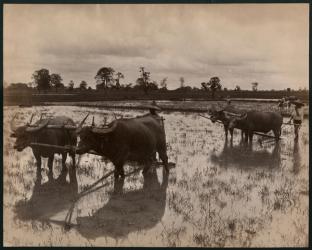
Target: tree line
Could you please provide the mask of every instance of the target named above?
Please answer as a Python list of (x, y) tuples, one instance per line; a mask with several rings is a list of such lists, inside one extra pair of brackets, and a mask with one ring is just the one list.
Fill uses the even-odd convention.
[[(124, 79), (124, 74), (109, 67), (101, 67), (96, 73), (95, 77), (96, 85), (96, 90), (115, 89), (121, 89), (130, 90), (130, 89), (143, 91), (146, 94), (151, 91), (156, 90), (167, 91), (167, 85), (168, 77), (163, 78), (159, 83), (151, 79), (151, 73), (144, 68), (146, 67), (140, 67), (138, 77), (135, 82), (135, 84), (131, 83), (125, 84), (121, 83), (121, 79)], [(57, 73), (50, 74), (48, 69), (43, 68), (34, 72), (32, 75), (33, 82), (29, 83), (30, 86), (21, 83), (9, 85), (13, 88), (20, 88), (35, 87), (40, 92), (45, 92), (53, 90), (57, 92), (62, 89), (66, 89), (70, 91), (77, 89), (83, 91), (92, 89), (87, 83), (86, 81), (82, 80), (76, 88), (73, 79), (65, 86), (61, 75)], [(214, 98), (216, 91), (221, 91), (222, 87), (220, 77), (214, 76), (207, 82), (203, 82), (200, 84), (200, 88), (194, 87), (186, 86), (184, 77), (179, 77), (180, 85), (176, 90), (184, 92), (188, 91), (201, 90), (211, 92), (211, 96)], [(251, 91), (257, 91), (259, 84), (258, 82), (251, 82)], [(241, 91), (240, 85), (236, 85), (233, 91)], [(225, 86), (223, 90), (226, 91), (228, 90)], [(289, 87), (286, 91), (290, 91)]]

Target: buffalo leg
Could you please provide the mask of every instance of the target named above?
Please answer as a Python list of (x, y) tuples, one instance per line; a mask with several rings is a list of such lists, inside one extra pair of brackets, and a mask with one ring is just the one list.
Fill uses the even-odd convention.
[(225, 137), (226, 141), (228, 138), (228, 126), (226, 125), (224, 125)]
[(234, 129), (232, 128), (230, 129), (229, 129), (231, 137), (231, 143), (233, 140), (233, 133)]
[(247, 131), (245, 131), (245, 142), (247, 143), (248, 142), (249, 132)]
[(114, 175), (115, 179), (118, 179), (119, 177), (123, 178), (125, 177), (123, 165), (125, 164), (118, 162), (120, 163), (116, 163), (114, 164), (115, 166)]
[(279, 138), (281, 134), (281, 130), (279, 129), (273, 131), (275, 137), (275, 141), (278, 142), (279, 140)]
[(67, 157), (67, 153), (62, 153), (62, 168), (60, 176), (58, 177), (58, 181), (62, 182), (63, 183), (67, 182), (66, 181), (67, 172), (66, 161)]
[(145, 162), (144, 160), (144, 167), (142, 173), (143, 175), (147, 174), (147, 173), (151, 166), (151, 161), (150, 160), (146, 160)]
[(42, 177), (41, 172), (41, 156), (36, 154), (35, 154), (37, 169), (36, 178), (37, 182), (41, 182)]
[(249, 143), (253, 144), (252, 143), (253, 137), (253, 132), (252, 131), (248, 133), (249, 139)]
[(54, 155), (53, 155), (49, 157), (48, 160), (48, 169), (49, 167), (48, 177), (49, 181), (53, 180), (53, 167)]
[(168, 157), (166, 153), (166, 151), (162, 150), (160, 151), (159, 152), (159, 156), (162, 161), (164, 165), (164, 169), (168, 172), (169, 172), (168, 163)]
[(72, 154), (70, 155), (72, 159), (72, 166), (75, 170), (76, 167), (75, 154)]

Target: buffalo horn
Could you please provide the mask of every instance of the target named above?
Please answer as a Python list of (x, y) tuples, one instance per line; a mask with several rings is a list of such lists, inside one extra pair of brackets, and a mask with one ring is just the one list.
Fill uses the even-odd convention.
[(27, 124), (27, 125), (31, 125), (34, 115), (35, 114), (32, 114), (30, 120)]
[(89, 115), (91, 113), (88, 113), (84, 119), (83, 119), (79, 125), (76, 130), (77, 133), (79, 133), (82, 127), (82, 126)]
[(50, 120), (46, 120), (45, 122), (40, 125), (36, 127), (28, 127), (26, 128), (26, 132), (30, 132), (30, 133), (39, 131), (48, 125), (49, 121)]
[(242, 115), (240, 114), (230, 112), (226, 111), (223, 112), (227, 114), (229, 114), (227, 115), (238, 117), (242, 117)]
[(14, 123), (14, 121), (17, 116), (17, 114), (15, 114), (11, 120), (10, 124), (10, 128), (12, 132), (15, 132), (17, 128), (16, 127)]
[(112, 122), (114, 123), (110, 126), (105, 127), (101, 128), (96, 127), (92, 128), (92, 132), (100, 134), (106, 134), (111, 132), (114, 131), (117, 125), (117, 122)]

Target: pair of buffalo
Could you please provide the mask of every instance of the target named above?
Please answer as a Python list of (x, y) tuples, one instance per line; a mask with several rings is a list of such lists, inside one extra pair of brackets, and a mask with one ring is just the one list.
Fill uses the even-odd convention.
[[(75, 154), (83, 154), (93, 150), (98, 154), (106, 157), (115, 165), (115, 178), (124, 177), (124, 173), (123, 166), (126, 161), (136, 161), (145, 165), (143, 173), (147, 171), (157, 152), (164, 165), (165, 170), (168, 171), (168, 159), (166, 149), (166, 140), (164, 127), (162, 118), (157, 115), (150, 114), (144, 116), (128, 119), (117, 119), (106, 126), (102, 127), (96, 127), (93, 121), (91, 126), (82, 126), (89, 115), (87, 115), (76, 128), (73, 120), (67, 117), (59, 116), (52, 119), (41, 119), (33, 125), (28, 124), (16, 128), (14, 125), (14, 117), (11, 122), (12, 137), (17, 137), (14, 148), (20, 151), (29, 146), (31, 147), (37, 162), (37, 179), (41, 177), (41, 157), (48, 157), (48, 162), (49, 172), (48, 177), (53, 179), (53, 162), (55, 153), (62, 154), (62, 173), (66, 172), (67, 170), (65, 165), (67, 154), (61, 147), (69, 145), (75, 147), (77, 143), (77, 138), (79, 135), (80, 139), (78, 146), (75, 150), (70, 152), (73, 162), (75, 168)], [(229, 130), (233, 139), (233, 130), (236, 128), (242, 130), (242, 135), (245, 134), (245, 140), (252, 142), (253, 132), (261, 132), (266, 133), (273, 130), (276, 140), (278, 140), (281, 134), (281, 127), (283, 119), (279, 113), (273, 112), (249, 111), (241, 111), (241, 115), (237, 115), (233, 116), (233, 111), (229, 107), (220, 110), (214, 109), (210, 110), (211, 119), (214, 123), (218, 120), (222, 122), (224, 126), (226, 138)], [(31, 144), (38, 143), (60, 146), (58, 150), (56, 147), (50, 148), (37, 146)], [(72, 126), (73, 130), (65, 129), (60, 129), (60, 126), (66, 126)]]
[[(68, 151), (64, 151), (64, 146), (71, 146), (76, 149), (69, 152), (73, 160), (73, 166), (75, 169), (75, 154), (83, 154), (93, 150), (98, 154), (108, 158), (115, 165), (115, 178), (124, 177), (124, 173), (123, 166), (126, 161), (137, 161), (145, 166), (143, 173), (147, 171), (157, 152), (164, 165), (164, 169), (168, 172), (168, 159), (166, 151), (166, 141), (164, 128), (162, 118), (157, 115), (149, 115), (128, 119), (117, 119), (106, 126), (100, 127), (96, 127), (93, 121), (91, 126), (83, 126), (89, 114), (81, 122), (77, 128), (73, 120), (64, 116), (59, 116), (49, 119), (41, 119), (33, 125), (27, 124), (23, 126), (16, 127), (14, 124), (14, 116), (10, 123), (12, 132), (11, 136), (16, 138), (14, 147), (17, 151), (21, 151), (30, 145), (37, 162), (37, 180), (41, 179), (41, 157), (48, 158), (48, 163), (49, 171), (48, 175), (49, 179), (53, 180), (53, 167), (54, 153), (62, 154), (62, 175), (66, 177), (63, 173), (68, 171), (65, 165)], [(43, 147), (36, 145), (31, 145), (35, 143), (54, 145), (54, 147)], [(63, 126), (71, 127), (73, 129), (61, 129)], [(80, 140), (76, 148), (78, 136)]]
[(277, 112), (268, 112), (252, 110), (249, 111), (233, 109), (233, 107), (229, 106), (222, 108), (217, 108), (213, 106), (211, 109), (209, 109), (210, 118), (213, 122), (220, 121), (224, 124), (225, 136), (227, 140), (229, 130), (231, 137), (231, 141), (233, 138), (233, 132), (235, 128), (240, 129), (242, 138), (245, 134), (245, 141), (252, 143), (253, 136), (255, 132), (259, 132), (266, 133), (273, 131), (276, 141), (278, 141), (280, 137), (281, 133), (281, 129), (283, 121), (283, 118), (281, 114)]

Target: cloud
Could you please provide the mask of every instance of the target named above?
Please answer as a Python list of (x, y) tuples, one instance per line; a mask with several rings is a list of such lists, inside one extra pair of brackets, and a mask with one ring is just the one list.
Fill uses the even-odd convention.
[(307, 4), (273, 4), (189, 5), (78, 5), (10, 5), (4, 6), (4, 76), (7, 82), (22, 81), (29, 81), (32, 73), (39, 68), (45, 67), (62, 75), (64, 82), (85, 80), (94, 85), (94, 74), (100, 67), (109, 66), (125, 74), (124, 82), (134, 82), (138, 76), (138, 68), (143, 65), (151, 72), (151, 76), (158, 80), (168, 76), (171, 81), (171, 86), (175, 87), (179, 85), (179, 77), (184, 76), (189, 84), (195, 86), (217, 74), (229, 87), (235, 82), (249, 87), (251, 81), (257, 81), (265, 88), (286, 86), (300, 84), (308, 87), (308, 25), (309, 17)]

